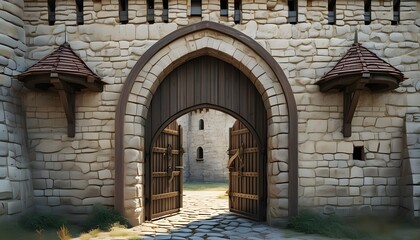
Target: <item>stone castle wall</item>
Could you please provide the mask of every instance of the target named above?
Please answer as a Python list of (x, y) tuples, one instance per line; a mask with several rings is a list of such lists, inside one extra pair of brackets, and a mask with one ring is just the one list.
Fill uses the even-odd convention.
[(22, 87), (14, 78), (27, 67), (25, 62), (26, 42), (26, 38), (24, 28), (24, 22), (22, 21), (24, 4), (23, 1), (17, 0), (13, 1), (1, 1), (0, 4), (0, 109), (0, 219), (6, 219), (20, 213), (30, 210), (33, 204), (33, 194), (31, 177), (29, 159), (27, 148), (27, 137), (25, 125), (25, 116), (22, 107), (21, 95), (26, 91)]
[[(392, 10), (391, 1), (372, 1), (372, 25), (363, 25), (363, 1), (347, 0), (337, 0), (337, 25), (327, 25), (327, 1), (299, 1), (299, 23), (295, 25), (287, 24), (287, 1), (242, 1), (242, 19), (240, 24), (233, 24), (233, 3), (229, 3), (229, 17), (219, 17), (219, 1), (203, 1), (203, 17), (189, 17), (188, 1), (169, 1), (169, 23), (162, 23), (159, 10), (155, 11), (155, 24), (146, 24), (145, 1), (129, 1), (129, 24), (123, 25), (118, 23), (118, 0), (86, 1), (84, 10), (85, 24), (77, 27), (74, 1), (57, 1), (57, 20), (54, 26), (47, 26), (47, 1), (26, 1), (23, 16), (28, 48), (26, 56), (30, 66), (52, 51), (67, 38), (73, 50), (107, 83), (103, 93), (78, 93), (76, 103), (76, 138), (67, 138), (65, 117), (56, 93), (27, 92), (23, 98), (28, 132), (29, 154), (32, 163), (35, 199), (38, 210), (55, 211), (75, 216), (89, 212), (93, 203), (113, 204), (115, 111), (122, 84), (140, 56), (158, 40), (179, 28), (198, 21), (209, 20), (229, 25), (255, 39), (275, 58), (285, 73), (293, 89), (299, 112), (299, 207), (317, 207), (326, 213), (337, 212), (348, 214), (358, 211), (385, 210), (396, 211), (400, 205), (399, 195), (405, 118), (407, 110), (418, 107), (418, 101), (410, 101), (406, 99), (419, 99), (419, 10), (418, 1), (401, 1), (401, 24), (391, 26)], [(398, 89), (390, 93), (365, 93), (361, 96), (353, 121), (353, 133), (351, 138), (344, 138), (341, 132), (342, 122), (342, 96), (338, 93), (320, 93), (316, 81), (335, 65), (353, 43), (353, 37), (356, 30), (363, 45), (402, 71), (407, 79)], [(270, 151), (268, 168), (269, 184), (284, 184), (288, 182), (287, 168), (281, 160), (283, 151)], [(353, 146), (363, 147), (366, 157), (365, 161), (353, 160)], [(277, 217), (286, 216), (287, 202), (269, 210)], [(273, 190), (275, 196), (287, 196), (286, 187)], [(144, 173), (142, 169), (129, 165), (129, 170)], [(279, 138), (270, 135), (270, 144)], [(142, 192), (141, 185), (136, 187), (136, 191)]]
[[(184, 154), (184, 179), (187, 181), (212, 182), (227, 182), (229, 172), (226, 166), (229, 157), (228, 156), (227, 151), (229, 147), (229, 128), (233, 126), (235, 119), (229, 115), (222, 112), (211, 109), (201, 111), (197, 110), (187, 114), (178, 119), (177, 122), (183, 127), (184, 133), (184, 149), (187, 151)], [(197, 147), (203, 147), (203, 159), (198, 159), (197, 154)], [(199, 122), (201, 118), (204, 122), (204, 129), (199, 131)]]

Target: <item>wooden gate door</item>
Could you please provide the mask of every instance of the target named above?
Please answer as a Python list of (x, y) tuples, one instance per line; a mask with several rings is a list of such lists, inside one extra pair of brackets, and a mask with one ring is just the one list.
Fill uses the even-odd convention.
[(231, 211), (256, 220), (264, 220), (265, 214), (263, 172), (264, 165), (259, 151), (256, 139), (243, 123), (237, 120), (229, 132), (229, 160), (227, 166), (229, 170), (229, 207)]
[(152, 148), (152, 152), (150, 164), (151, 174), (150, 195), (149, 216), (147, 217), (149, 220), (157, 218), (170, 214), (178, 212), (182, 205), (183, 172), (182, 174), (183, 165), (182, 154), (183, 154), (182, 143), (182, 127), (180, 126), (174, 121), (167, 126), (160, 134), (157, 138)]

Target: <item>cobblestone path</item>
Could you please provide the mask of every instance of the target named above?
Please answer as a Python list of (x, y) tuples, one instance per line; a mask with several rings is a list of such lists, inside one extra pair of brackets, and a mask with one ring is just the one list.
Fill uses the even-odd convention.
[(178, 214), (157, 220), (144, 223), (140, 226), (134, 227), (133, 230), (139, 233), (139, 237), (143, 239), (189, 239), (193, 240), (208, 239), (283, 239), (330, 239), (314, 235), (307, 235), (288, 230), (271, 227), (262, 222), (256, 222), (228, 212), (228, 200), (224, 196), (224, 191), (184, 191), (184, 206)]

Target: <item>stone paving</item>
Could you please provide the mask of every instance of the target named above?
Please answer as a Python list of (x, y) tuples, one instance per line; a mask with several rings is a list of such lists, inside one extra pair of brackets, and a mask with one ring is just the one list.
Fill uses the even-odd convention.
[(145, 239), (189, 239), (194, 240), (207, 239), (211, 240), (224, 239), (320, 239), (330, 239), (314, 235), (307, 235), (288, 230), (271, 227), (262, 222), (256, 222), (228, 212), (228, 200), (224, 195), (224, 191), (184, 191), (184, 206), (178, 214), (157, 220), (144, 223), (140, 226), (135, 227), (132, 229), (138, 233), (140, 238)]

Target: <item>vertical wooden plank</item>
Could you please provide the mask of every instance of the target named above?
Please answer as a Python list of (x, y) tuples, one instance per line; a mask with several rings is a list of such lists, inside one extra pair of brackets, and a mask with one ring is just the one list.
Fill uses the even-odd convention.
[(179, 179), (180, 183), (179, 184), (179, 207), (182, 208), (183, 206), (183, 144), (182, 146), (183, 140), (183, 130), (182, 126), (179, 126), (179, 148), (178, 148), (180, 151), (179, 160), (179, 164), (178, 164), (181, 168), (179, 169), (181, 173)]

